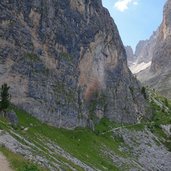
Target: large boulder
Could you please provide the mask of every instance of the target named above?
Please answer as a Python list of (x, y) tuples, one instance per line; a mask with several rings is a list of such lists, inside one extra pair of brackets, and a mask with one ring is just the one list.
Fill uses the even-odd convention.
[(11, 124), (13, 125), (17, 125), (18, 123), (18, 118), (15, 112), (14, 111), (10, 111), (6, 113), (6, 116)]

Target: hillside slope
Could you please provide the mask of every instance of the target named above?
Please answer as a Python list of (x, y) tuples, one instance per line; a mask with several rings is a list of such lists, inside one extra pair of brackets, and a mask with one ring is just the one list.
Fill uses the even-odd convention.
[[(15, 170), (24, 170), (24, 168), (34, 168), (33, 171), (55, 171), (59, 170), (74, 171), (81, 171), (85, 170), (94, 171), (103, 171), (107, 170), (116, 171), (128, 171), (137, 170), (141, 171), (152, 170), (169, 171), (171, 168), (171, 146), (170, 141), (171, 131), (171, 127), (170, 123), (171, 119), (171, 102), (162, 97), (158, 96), (155, 91), (148, 91), (149, 99), (153, 112), (153, 116), (152, 120), (142, 120), (141, 123), (135, 124), (118, 124), (111, 122), (106, 118), (103, 118), (99, 124), (97, 124), (94, 131), (83, 128), (78, 128), (74, 130), (59, 129), (42, 123), (22, 110), (19, 109), (14, 106), (10, 109), (15, 111), (18, 117), (19, 121), (18, 125), (10, 125), (7, 120), (1, 117), (0, 120), (0, 149), (7, 157)], [(23, 155), (25, 159), (21, 159)]]

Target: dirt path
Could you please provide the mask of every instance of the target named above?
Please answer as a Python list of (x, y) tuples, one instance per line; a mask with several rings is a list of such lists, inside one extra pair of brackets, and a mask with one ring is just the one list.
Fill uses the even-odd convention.
[(0, 170), (3, 171), (14, 171), (10, 168), (10, 164), (9, 163), (3, 154), (0, 152)]
[(102, 135), (107, 133), (116, 131), (120, 129), (127, 128), (138, 125), (141, 123), (135, 123), (137, 124), (125, 125), (113, 128), (107, 131), (101, 133)]

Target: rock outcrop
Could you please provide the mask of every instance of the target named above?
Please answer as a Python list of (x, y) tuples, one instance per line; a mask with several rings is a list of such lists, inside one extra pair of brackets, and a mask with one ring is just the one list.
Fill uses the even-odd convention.
[(150, 62), (152, 60), (154, 48), (156, 43), (156, 40), (158, 35), (158, 31), (154, 32), (153, 31), (153, 35), (149, 38), (151, 39), (146, 40), (143, 40), (138, 43), (136, 47), (135, 55), (137, 59), (137, 64), (139, 64), (143, 62), (146, 63)]
[(151, 50), (149, 47), (148, 51), (152, 52), (152, 61), (151, 65), (148, 69), (138, 73), (138, 77), (141, 81), (150, 86), (156, 89), (163, 95), (169, 98), (171, 98), (171, 0), (168, 0), (164, 6), (163, 19), (162, 23), (159, 28), (157, 32), (157, 36), (155, 39), (154, 47)]
[(152, 73), (153, 72), (162, 72), (167, 69), (170, 68), (171, 64), (171, 1), (169, 0), (168, 0), (166, 4), (165, 4), (163, 16), (163, 21), (159, 29), (159, 34), (157, 38), (156, 45), (154, 51), (151, 68)]
[(133, 50), (131, 46), (125, 46), (126, 54), (127, 54), (127, 58), (128, 66), (132, 66), (136, 60), (136, 58), (134, 54)]
[(140, 116), (144, 116), (146, 107), (144, 98), (140, 90), (141, 88), (138, 82), (132, 75), (127, 66), (125, 50), (120, 38), (117, 28), (108, 12), (102, 5), (101, 0), (50, 0), (48, 1), (44, 0), (22, 1), (20, 0), (12, 1), (0, 0), (0, 43), (0, 84), (5, 82), (9, 84), (11, 88), (12, 102), (21, 107), (43, 121), (59, 127), (72, 128), (79, 126), (83, 126), (92, 125), (92, 122), (97, 120), (104, 116), (119, 122), (135, 123)]

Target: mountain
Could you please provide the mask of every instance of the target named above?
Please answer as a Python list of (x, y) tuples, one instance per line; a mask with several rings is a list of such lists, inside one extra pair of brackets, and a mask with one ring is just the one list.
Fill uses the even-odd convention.
[(136, 48), (135, 57), (136, 55), (137, 60), (134, 65), (130, 66), (131, 71), (135, 74), (136, 74), (138, 79), (146, 85), (150, 86), (158, 91), (163, 95), (169, 98), (171, 98), (171, 49), (171, 1), (169, 0), (165, 3), (163, 15), (163, 20), (160, 26), (157, 30), (157, 31), (153, 33), (149, 40), (141, 41), (138, 44)]
[[(153, 55), (154, 48), (156, 43), (156, 40), (158, 35), (158, 31), (155, 31), (152, 36), (147, 40), (143, 40), (139, 41), (136, 47), (135, 51), (136, 52), (132, 54), (127, 51), (127, 47), (126, 49), (128, 65), (133, 74), (136, 74), (143, 70), (147, 69), (151, 64), (152, 59)], [(132, 49), (131, 46), (130, 48)]]
[[(150, 170), (156, 171), (159, 170), (167, 171), (171, 170), (171, 148), (170, 144), (171, 128), (171, 102), (164, 97), (159, 96), (155, 91), (141, 86), (139, 82), (132, 74), (128, 68), (127, 63), (126, 52), (121, 40), (116, 26), (108, 12), (102, 5), (101, 0), (36, 0), (30, 1), (26, 0), (0, 0), (0, 86), (4, 83), (10, 84), (11, 103), (7, 111), (0, 111), (0, 150), (7, 159), (13, 170), (20, 171), (102, 171), (110, 170), (112, 171), (137, 170), (141, 171)], [(129, 48), (130, 55), (134, 53), (129, 46)]]
[(159, 34), (157, 39), (156, 44), (154, 51), (151, 68), (151, 70), (153, 73), (157, 72), (159, 73), (165, 71), (166, 73), (168, 68), (169, 69), (171, 65), (171, 19), (171, 0), (168, 0), (164, 7), (163, 18), (162, 24), (161, 25), (159, 29)]
[(0, 3), (0, 66), (0, 84), (7, 83), (11, 88), (12, 102), (38, 118), (42, 121), (53, 125), (59, 127), (71, 128), (88, 126), (93, 127), (93, 123), (105, 116), (111, 120), (124, 123), (133, 123), (137, 122), (139, 118), (146, 115), (146, 103), (139, 83), (132, 75), (127, 66), (126, 57), (126, 53), (115, 24), (110, 16), (108, 11), (102, 5), (101, 0), (94, 1), (92, 0), (55, 0), (11, 1), (1, 0)]
[(152, 60), (154, 48), (156, 43), (156, 40), (158, 35), (158, 31), (154, 32), (152, 36), (151, 35), (150, 39), (146, 40), (139, 41), (139, 42), (136, 47), (135, 55), (137, 59), (137, 63), (139, 64), (143, 62), (146, 63), (150, 62)]
[(171, 25), (171, 19), (170, 21), (171, 15), (171, 1), (169, 0), (168, 0), (165, 5), (164, 7), (163, 18), (162, 24), (160, 25), (155, 45), (153, 51), (152, 62), (150, 68), (138, 74), (138, 78), (146, 84), (154, 88), (160, 92), (163, 95), (169, 98), (171, 98), (171, 37), (170, 39), (171, 33), (170, 27)]

